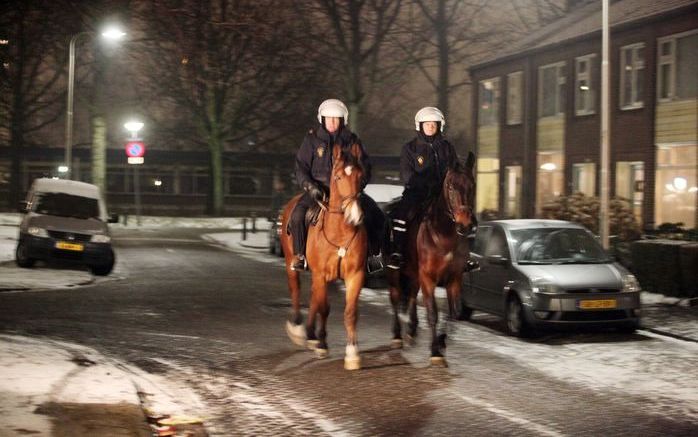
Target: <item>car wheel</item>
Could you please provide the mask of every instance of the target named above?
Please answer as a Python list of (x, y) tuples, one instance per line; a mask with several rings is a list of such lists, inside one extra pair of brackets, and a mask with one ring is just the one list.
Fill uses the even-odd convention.
[(523, 307), (520, 300), (517, 296), (511, 296), (507, 302), (506, 309), (506, 326), (507, 330), (511, 335), (522, 338), (527, 337), (531, 335), (531, 328), (526, 320)]
[(284, 258), (284, 252), (280, 242), (280, 240), (277, 240), (275, 244), (276, 244), (276, 253), (280, 258)]
[(90, 266), (90, 269), (93, 274), (97, 276), (105, 276), (111, 273), (113, 269), (115, 261), (113, 255), (108, 262), (104, 264), (99, 264)]
[(634, 334), (639, 327), (639, 323), (630, 323), (632, 324), (625, 325), (619, 328), (618, 329), (619, 332), (625, 334)]
[(272, 240), (269, 245), (269, 252), (272, 256), (273, 255), (277, 254), (277, 244), (276, 242)]
[(28, 251), (25, 242), (19, 242), (16, 249), (16, 263), (19, 267), (26, 268), (32, 268), (36, 260), (28, 256)]

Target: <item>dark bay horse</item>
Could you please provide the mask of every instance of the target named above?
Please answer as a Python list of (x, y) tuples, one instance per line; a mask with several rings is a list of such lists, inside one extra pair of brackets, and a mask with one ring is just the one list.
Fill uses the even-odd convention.
[(416, 298), (420, 288), (432, 335), (430, 362), (433, 366), (446, 366), (446, 361), (444, 356), (446, 333), (437, 334), (438, 311), (434, 294), (437, 284), (446, 287), (450, 319), (456, 319), (459, 315), (462, 278), (466, 264), (469, 258), (466, 235), (471, 226), (475, 224), (475, 218), (473, 213), (475, 188), (475, 181), (473, 171), (474, 155), (470, 152), (464, 165), (460, 162), (453, 168), (449, 169), (444, 179), (440, 195), (425, 211), (421, 221), (417, 219), (412, 221), (408, 227), (408, 240), (405, 266), (399, 270), (390, 270), (386, 271), (394, 314), (392, 347), (397, 348), (402, 347), (401, 325), (398, 314), (402, 292), (408, 295), (408, 310), (410, 318), (408, 336), (415, 337), (417, 330)]
[[(361, 148), (356, 144), (344, 153), (338, 144), (333, 147), (333, 166), (331, 174), (329, 200), (322, 207), (317, 225), (309, 227), (306, 249), (306, 256), (312, 279), (311, 296), (306, 326), (302, 326), (302, 316), (300, 312), (300, 287), (299, 272), (291, 269), (293, 250), (291, 236), (286, 232), (282, 232), (281, 242), (285, 256), (288, 284), (292, 302), (291, 320), (287, 321), (286, 332), (294, 343), (315, 350), (317, 357), (322, 358), (327, 357), (326, 325), (330, 309), (327, 292), (328, 283), (341, 278), (345, 281), (346, 292), (344, 318), (347, 340), (344, 367), (349, 370), (355, 370), (361, 367), (356, 330), (359, 294), (364, 283), (368, 241), (366, 231), (362, 224), (363, 215), (358, 198), (361, 192), (361, 181), (363, 173), (360, 163)], [(301, 195), (297, 195), (287, 204), (283, 211), (282, 229), (286, 229), (292, 211)], [(319, 314), (319, 326), (316, 333), (316, 318)]]

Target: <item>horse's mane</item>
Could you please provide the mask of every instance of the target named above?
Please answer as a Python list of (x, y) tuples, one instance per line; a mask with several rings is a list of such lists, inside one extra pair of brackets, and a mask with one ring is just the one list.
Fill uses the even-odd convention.
[(365, 173), (365, 169), (362, 160), (358, 157), (353, 154), (350, 147), (342, 150), (339, 158), (344, 164), (344, 166), (350, 165), (356, 167), (357, 167), (361, 170), (362, 174)]

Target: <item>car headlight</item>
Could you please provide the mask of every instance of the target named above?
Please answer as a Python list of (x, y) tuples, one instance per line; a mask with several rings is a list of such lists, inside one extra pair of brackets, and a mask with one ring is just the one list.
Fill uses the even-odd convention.
[(641, 291), (641, 287), (635, 276), (631, 274), (626, 274), (622, 276), (622, 292), (634, 292)]
[(111, 239), (109, 235), (100, 234), (96, 234), (91, 237), (91, 242), (96, 243), (109, 243)]
[(27, 232), (31, 235), (37, 237), (42, 237), (46, 238), (50, 236), (48, 234), (46, 230), (46, 229), (39, 227), (32, 226), (27, 229)]
[(556, 284), (545, 278), (535, 278), (531, 280), (531, 288), (532, 292), (537, 293), (558, 293), (563, 290)]

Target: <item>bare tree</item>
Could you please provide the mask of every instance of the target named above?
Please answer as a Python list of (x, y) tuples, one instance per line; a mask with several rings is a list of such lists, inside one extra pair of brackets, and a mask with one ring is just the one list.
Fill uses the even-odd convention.
[(0, 66), (0, 130), (4, 131), (3, 139), (9, 143), (11, 170), (8, 201), (10, 207), (14, 207), (21, 196), (21, 166), (24, 148), (28, 146), (32, 135), (54, 122), (61, 116), (65, 95), (65, 86), (62, 80), (64, 70), (57, 66), (65, 64), (67, 33), (70, 29), (70, 25), (66, 26), (61, 20), (67, 8), (63, 1), (50, 2), (19, 0), (4, 2), (0, 8), (0, 36), (2, 51), (2, 66)]
[(295, 109), (287, 103), (298, 97), (305, 79), (292, 74), (290, 58), (294, 56), (293, 38), (288, 35), (288, 17), (282, 3), (271, 0), (254, 1), (214, 0), (182, 0), (178, 1), (158, 0), (143, 6), (141, 18), (145, 37), (140, 58), (141, 70), (147, 73), (147, 81), (142, 88), (152, 90), (146, 97), (154, 103), (149, 106), (160, 128), (158, 135), (174, 137), (207, 147), (210, 153), (211, 194), (208, 211), (219, 216), (223, 210), (223, 150), (244, 149), (254, 144), (259, 132), (276, 130), (275, 120), (287, 118)]
[(308, 0), (304, 2), (296, 2), (298, 14), (311, 38), (312, 46), (307, 49), (313, 54), (318, 67), (326, 70), (324, 82), (327, 90), (336, 84), (338, 97), (342, 98), (347, 103), (352, 130), (359, 132), (362, 126), (362, 117), (368, 97), (405, 66), (404, 60), (385, 50), (393, 34), (398, 30), (396, 24), (400, 15), (402, 0)]

